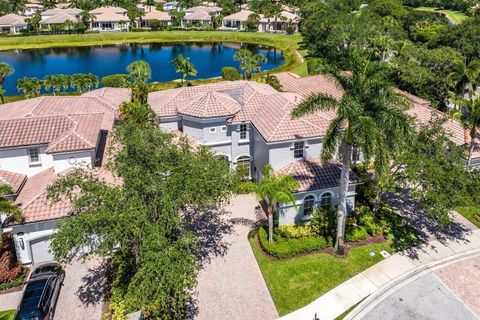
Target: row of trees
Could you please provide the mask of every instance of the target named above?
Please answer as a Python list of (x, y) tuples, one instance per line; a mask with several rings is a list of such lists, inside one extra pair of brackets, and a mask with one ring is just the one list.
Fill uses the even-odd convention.
[(51, 91), (53, 95), (57, 95), (62, 92), (66, 92), (70, 88), (75, 90), (79, 93), (93, 89), (98, 87), (99, 83), (99, 78), (95, 75), (91, 73), (86, 74), (80, 73), (70, 75), (62, 75), (64, 74), (46, 76), (44, 79), (39, 79), (35, 77), (24, 77), (17, 80), (16, 84), (17, 90), (28, 98), (37, 97), (42, 90)]

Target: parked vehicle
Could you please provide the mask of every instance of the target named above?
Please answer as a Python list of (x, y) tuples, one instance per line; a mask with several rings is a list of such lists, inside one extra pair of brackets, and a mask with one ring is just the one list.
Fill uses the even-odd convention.
[(56, 305), (61, 287), (65, 276), (65, 272), (61, 266), (57, 263), (48, 263), (39, 266), (33, 271), (25, 287), (21, 301), (16, 311), (15, 320), (53, 320)]

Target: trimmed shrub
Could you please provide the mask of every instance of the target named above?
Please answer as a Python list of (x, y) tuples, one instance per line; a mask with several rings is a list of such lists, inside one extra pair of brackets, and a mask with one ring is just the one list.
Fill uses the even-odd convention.
[(316, 235), (326, 237), (333, 236), (336, 231), (336, 210), (332, 208), (328, 209), (324, 208), (317, 208), (312, 215), (310, 224), (313, 231)]
[(221, 71), (223, 79), (229, 81), (233, 81), (241, 79), (241, 76), (238, 70), (234, 67), (223, 67)]
[(292, 35), (294, 34), (296, 29), (295, 28), (294, 26), (290, 24), (287, 28), (286, 31), (287, 34)]
[(292, 238), (297, 239), (298, 239), (316, 236), (312, 229), (310, 225), (306, 224), (290, 224), (288, 225), (283, 225), (278, 227), (276, 231), (281, 237), (288, 239)]
[(21, 285), (23, 282), (25, 272), (22, 266), (18, 263), (16, 259), (13, 238), (10, 233), (2, 234), (2, 240), (0, 248), (0, 290), (15, 287)]
[(117, 88), (128, 87), (130, 86), (129, 76), (126, 74), (111, 74), (113, 75), (109, 75), (102, 78), (101, 82), (104, 87), (113, 87)]
[(358, 227), (348, 229), (346, 233), (346, 238), (347, 242), (357, 242), (365, 240), (368, 236), (368, 234), (366, 228), (362, 226), (356, 226)]
[(324, 238), (319, 236), (299, 239), (285, 239), (277, 235), (274, 236), (275, 243), (268, 243), (268, 233), (264, 227), (260, 227), (258, 230), (258, 235), (261, 247), (265, 252), (274, 257), (279, 258), (288, 258), (293, 257), (300, 254), (314, 252), (322, 249), (327, 246), (327, 240)]

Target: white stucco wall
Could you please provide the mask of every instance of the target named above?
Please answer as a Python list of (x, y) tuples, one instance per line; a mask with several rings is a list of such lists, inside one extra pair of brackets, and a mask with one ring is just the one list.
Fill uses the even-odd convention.
[(95, 161), (95, 151), (94, 150), (90, 151), (87, 151), (71, 153), (53, 154), (53, 163), (55, 172), (61, 172), (69, 168), (74, 167), (88, 168), (90, 169), (94, 167)]
[[(12, 231), (14, 236), (14, 240), (17, 258), (18, 261), (23, 264), (28, 264), (32, 263), (32, 254), (30, 251), (30, 242), (36, 239), (53, 234), (55, 225), (60, 220), (52, 220), (48, 221), (28, 224), (18, 225), (12, 227)], [(21, 242), (22, 238), (24, 244), (22, 249)]]
[(39, 150), (40, 164), (30, 165), (28, 155), (28, 148), (4, 149), (0, 150), (0, 169), (24, 174), (28, 176), (32, 176), (53, 166), (53, 158), (51, 154), (45, 154), (46, 146), (38, 146)]
[[(289, 141), (285, 142), (275, 143), (269, 144), (269, 160), (274, 170), (278, 170), (286, 166), (292, 162), (299, 159), (294, 158), (294, 152), (293, 147), (295, 141)], [(314, 139), (300, 139), (296, 141), (304, 141), (305, 146), (304, 149), (304, 155), (303, 159), (308, 160), (320, 157), (322, 148), (322, 139), (318, 138)]]
[[(297, 208), (291, 205), (284, 205), (280, 204), (278, 207), (279, 219), (279, 225), (284, 225), (304, 222), (309, 221), (311, 217), (303, 215), (303, 201), (308, 195), (313, 195), (315, 199), (315, 207), (318, 207), (321, 197), (324, 193), (329, 192), (333, 194), (332, 200), (333, 204), (338, 204), (339, 188), (332, 188), (294, 194), (297, 200)], [(356, 185), (349, 185), (347, 204), (349, 212), (355, 209), (355, 195)]]

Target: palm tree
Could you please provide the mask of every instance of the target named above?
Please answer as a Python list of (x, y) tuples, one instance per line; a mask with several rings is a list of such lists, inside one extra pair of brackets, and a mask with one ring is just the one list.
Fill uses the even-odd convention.
[(176, 56), (176, 57), (171, 63), (175, 66), (177, 74), (178, 73), (182, 73), (182, 79), (181, 83), (183, 87), (184, 86), (186, 85), (185, 79), (186, 81), (187, 76), (196, 76), (198, 72), (197, 71), (194, 65), (190, 60), (190, 58), (185, 58), (180, 54)]
[(43, 79), (45, 89), (48, 90), (49, 90), (51, 87), (54, 95), (55, 97), (60, 91), (62, 87), (62, 80), (60, 76), (61, 75), (48, 75)]
[(338, 101), (332, 97), (322, 93), (312, 95), (298, 106), (293, 112), (293, 117), (298, 117), (319, 111), (336, 110), (336, 118), (331, 122), (324, 139), (322, 153), (322, 160), (327, 161), (332, 159), (337, 150), (342, 164), (340, 180), (339, 201), (337, 209), (337, 228), (336, 241), (334, 249), (337, 254), (344, 254), (344, 247), (345, 225), (347, 210), (347, 195), (352, 151), (354, 146), (363, 153), (366, 162), (372, 161), (377, 175), (380, 179), (388, 174), (388, 163), (395, 149), (395, 141), (402, 141), (411, 135), (413, 128), (410, 117), (404, 112), (410, 105), (408, 99), (400, 93), (394, 91), (388, 79), (388, 72), (384, 63), (373, 62), (354, 51), (350, 60), (351, 73), (344, 73), (338, 72), (333, 75), (337, 82), (345, 91), (343, 97)]
[(465, 62), (458, 63), (454, 65), (454, 70), (447, 76), (447, 80), (450, 85), (453, 89), (454, 93), (463, 97), (468, 89), (470, 88), (475, 91), (477, 86), (480, 84), (480, 59), (475, 59), (468, 64)]
[(87, 86), (89, 92), (93, 86), (93, 88), (97, 88), (99, 84), (99, 80), (98, 76), (95, 75), (91, 73), (87, 73), (89, 74), (86, 74)]
[(259, 53), (254, 54), (249, 50), (245, 49), (241, 49), (235, 53), (234, 58), (235, 60), (240, 62), (240, 69), (242, 70), (244, 78), (250, 80), (254, 72), (261, 72), (261, 63), (267, 62), (267, 58), (263, 54)]
[(257, 198), (266, 202), (267, 206), (267, 213), (269, 228), (269, 242), (273, 243), (273, 215), (275, 211), (275, 207), (276, 203), (291, 204), (296, 208), (296, 200), (293, 192), (300, 186), (297, 180), (290, 176), (275, 174), (271, 165), (267, 163), (263, 168), (263, 173), (264, 173), (262, 181), (258, 183), (248, 182), (243, 183), (239, 188), (243, 191), (252, 192), (256, 194)]
[(130, 75), (132, 82), (133, 83), (137, 82), (141, 82), (146, 83), (151, 78), (152, 72), (150, 66), (147, 62), (140, 60), (138, 61), (132, 62), (129, 66), (128, 64), (127, 70)]
[(42, 87), (43, 82), (37, 78), (33, 77), (33, 78), (24, 77), (18, 80), (17, 81), (16, 86), (18, 91), (23, 93), (27, 98), (35, 97), (39, 95)]
[[(5, 63), (1, 62), (3, 63), (0, 63), (0, 86), (4, 87), (3, 86), (6, 79), (6, 78), (14, 73), (14, 70), (9, 64)], [(4, 103), (4, 93), (6, 92), (3, 92), (0, 96), (2, 104)]]
[(378, 51), (380, 57), (380, 61), (385, 61), (388, 53), (389, 52), (391, 51), (395, 43), (392, 38), (391, 38), (387, 35), (382, 35), (378, 37), (373, 39), (373, 44), (374, 48)]
[(478, 131), (480, 127), (480, 95), (475, 97), (471, 91), (468, 95), (468, 98), (456, 96), (454, 99), (454, 103), (460, 106), (460, 110), (457, 110), (454, 116), (460, 120), (464, 126), (469, 132), (470, 141), (467, 155), (466, 168), (470, 167), (472, 155), (475, 147), (475, 140), (479, 138), (479, 134)]
[(71, 81), (71, 76), (62, 74), (60, 74), (59, 77), (59, 81), (63, 90), (63, 92), (65, 92), (69, 89)]

